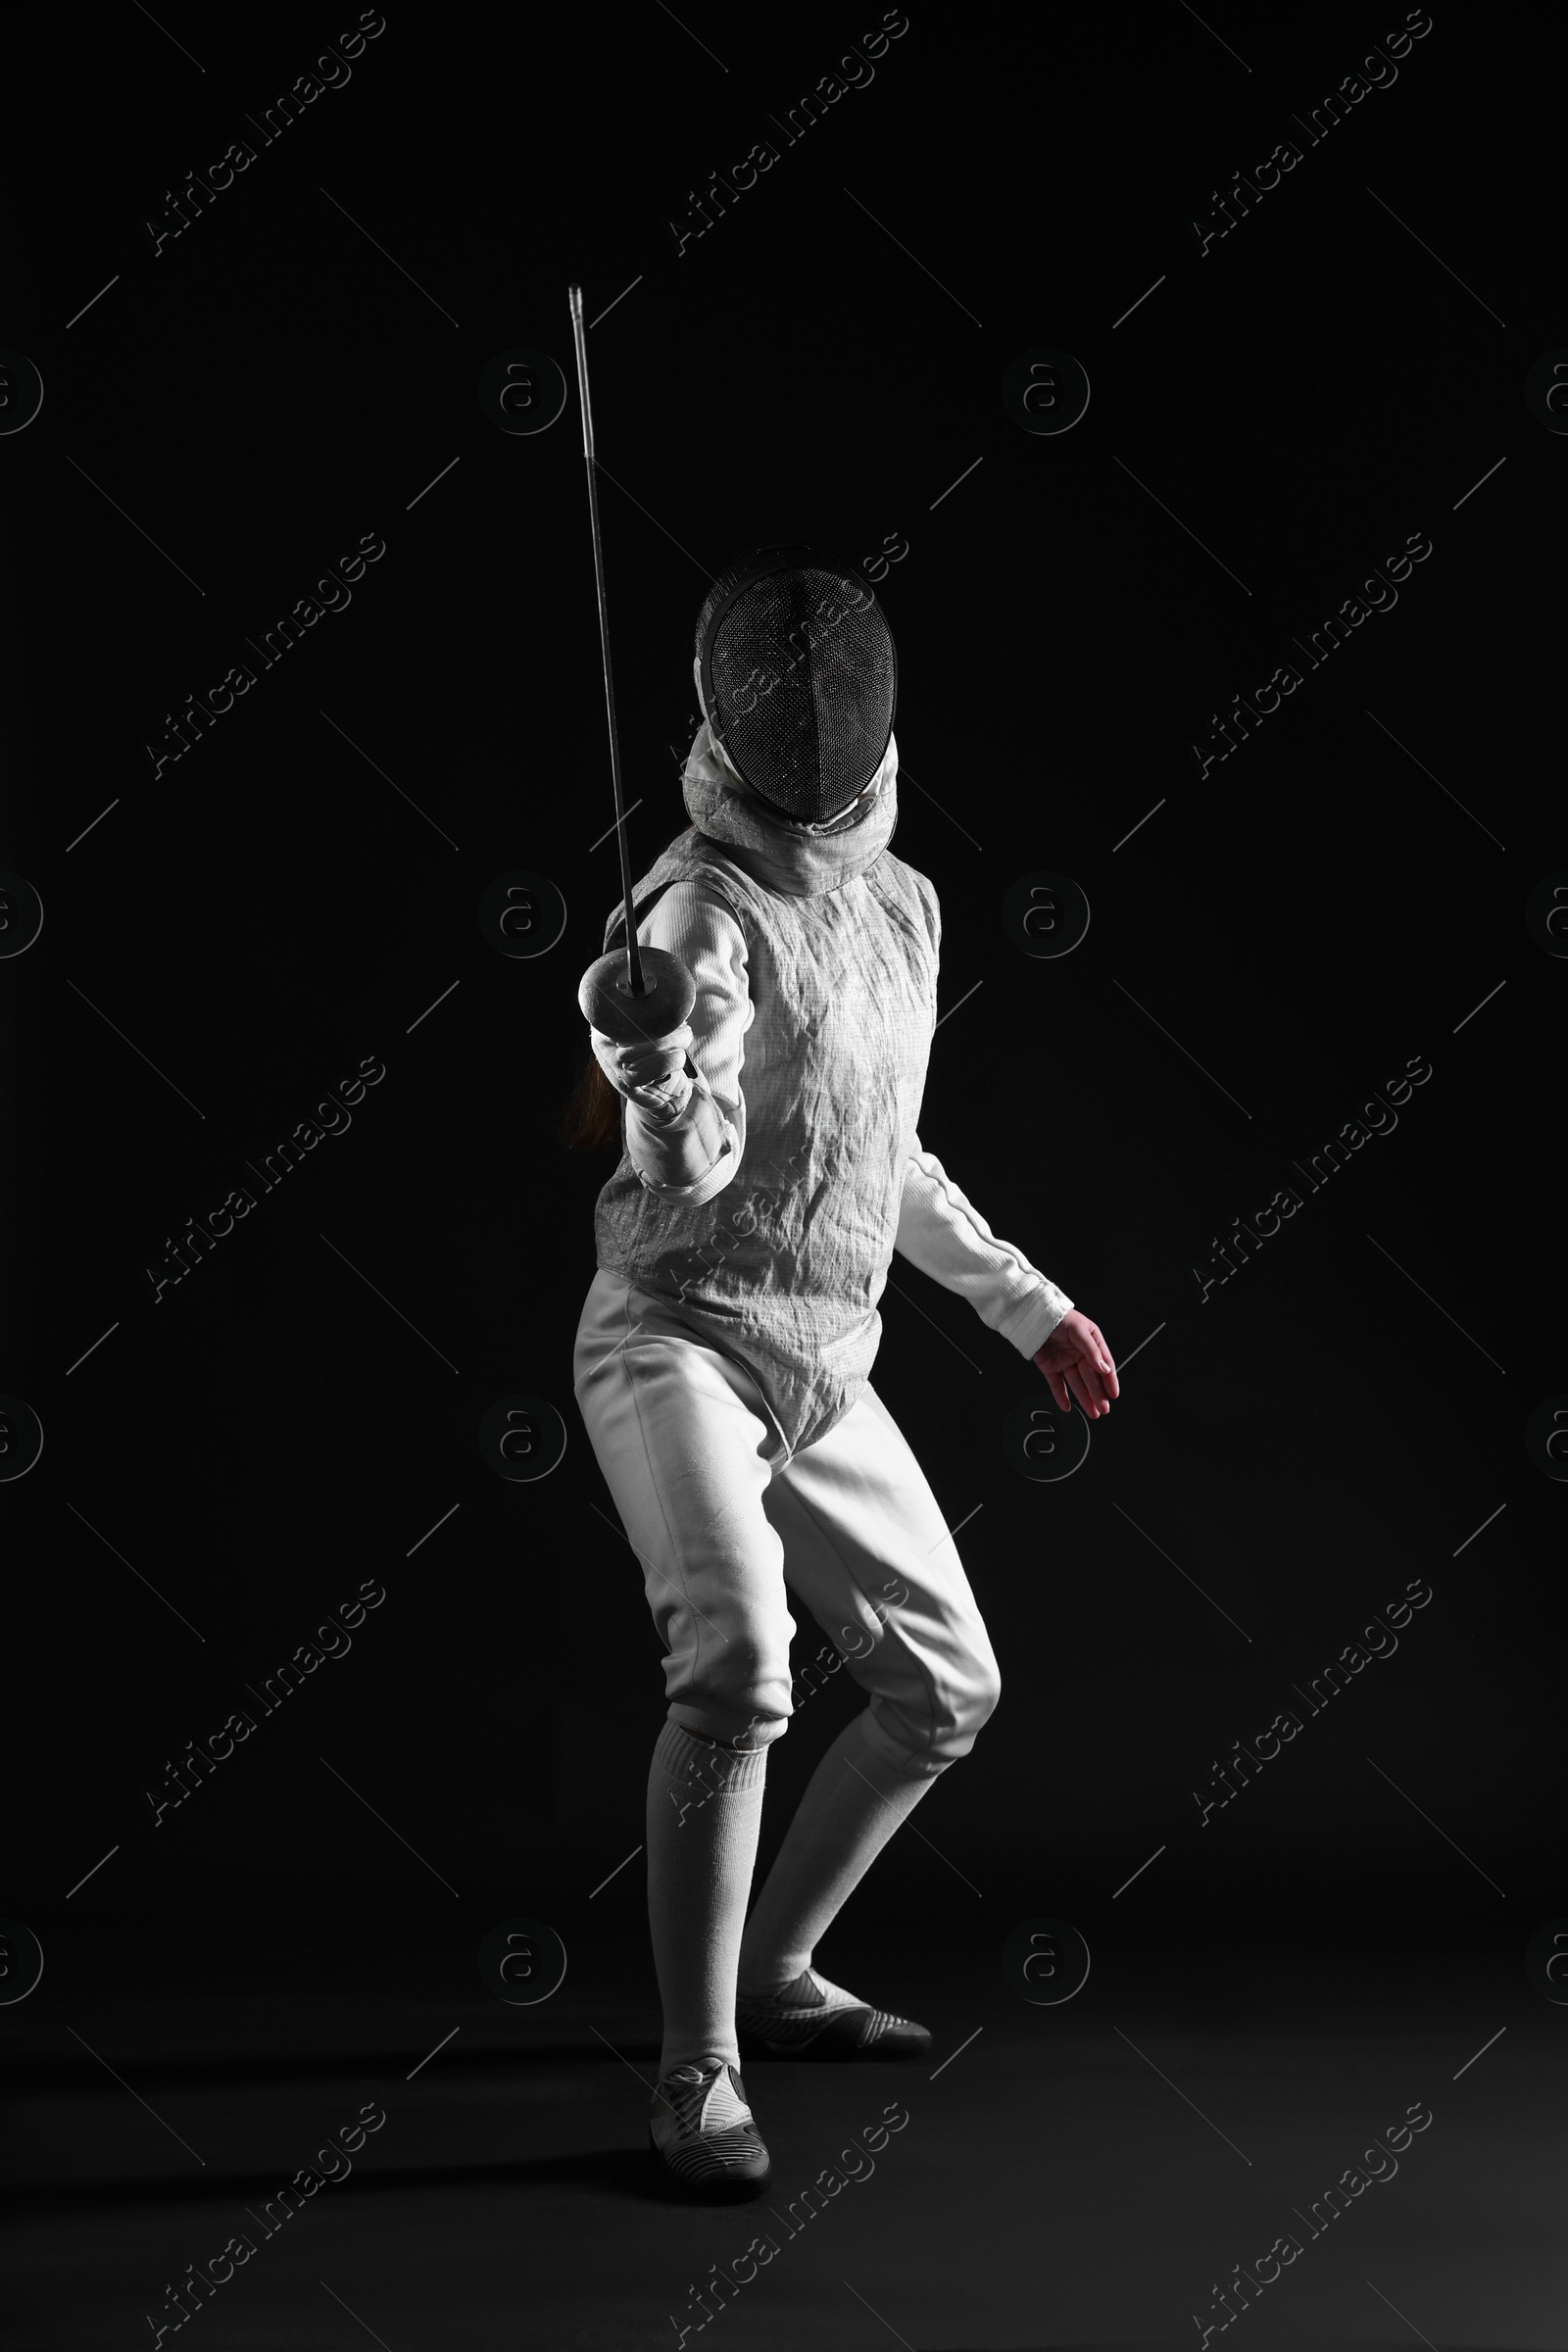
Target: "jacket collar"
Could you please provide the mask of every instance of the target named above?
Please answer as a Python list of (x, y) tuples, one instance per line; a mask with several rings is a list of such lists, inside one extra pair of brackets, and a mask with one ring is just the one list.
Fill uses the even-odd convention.
[(706, 718), (696, 735), (683, 776), (683, 796), (691, 820), (705, 836), (722, 845), (735, 861), (766, 887), (789, 896), (815, 896), (836, 890), (873, 864), (889, 844), (897, 822), (897, 746), (893, 738), (871, 788), (838, 830), (802, 831), (765, 811), (713, 741)]

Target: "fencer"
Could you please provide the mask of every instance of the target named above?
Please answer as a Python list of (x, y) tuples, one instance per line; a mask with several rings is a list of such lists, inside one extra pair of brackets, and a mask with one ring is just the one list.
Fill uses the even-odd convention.
[[(937, 998), (940, 916), (935, 887), (889, 848), (897, 819), (897, 656), (883, 608), (864, 581), (798, 546), (758, 549), (716, 579), (699, 614), (694, 666), (703, 717), (682, 777), (688, 826), (634, 886), (637, 940), (679, 956), (697, 984), (690, 1020), (669, 1036), (626, 1047), (592, 1029), (588, 1091), (619, 1126), (622, 1154), (596, 1206), (597, 1266), (575, 1339), (575, 1399), (643, 1575), (663, 1656), (667, 1716), (654, 1751), (647, 1800), (648, 1904), (664, 2033), (649, 2135), (658, 2162), (692, 2194), (709, 2199), (760, 2194), (770, 2164), (739, 2068), (761, 2055), (869, 2059), (920, 2054), (928, 2030), (834, 1984), (813, 1965), (818, 1942), (878, 1853), (942, 1773), (966, 1754), (999, 1699), (999, 1667), (959, 1557), (918, 1463), (869, 1380), (882, 1329), (877, 1309), (894, 1251), (950, 1291), (1045, 1375), (1056, 1406), (1101, 1418), (1119, 1390), (1102, 1334), (1020, 1250), (998, 1238), (917, 1133)], [(769, 1747), (791, 1725), (791, 1599), (831, 1642), (867, 1701), (817, 1766), (748, 1918)], [(619, 906), (605, 927), (607, 952), (626, 936)]]

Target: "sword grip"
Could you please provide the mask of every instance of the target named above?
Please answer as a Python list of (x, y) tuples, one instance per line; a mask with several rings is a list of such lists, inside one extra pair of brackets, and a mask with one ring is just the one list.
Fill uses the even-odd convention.
[(646, 945), (640, 953), (645, 991), (640, 997), (631, 991), (625, 948), (614, 950), (595, 961), (582, 976), (578, 991), (579, 1007), (591, 1026), (620, 1045), (657, 1041), (668, 1036), (687, 1023), (695, 1004), (696, 988), (692, 974), (677, 956)]

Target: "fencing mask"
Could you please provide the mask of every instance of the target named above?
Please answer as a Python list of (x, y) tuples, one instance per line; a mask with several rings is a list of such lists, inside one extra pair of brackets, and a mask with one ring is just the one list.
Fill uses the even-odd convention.
[(869, 584), (833, 564), (815, 563), (806, 545), (760, 548), (716, 578), (698, 618), (696, 671), (702, 703), (711, 733), (748, 788), (777, 815), (802, 827), (820, 827), (841, 818), (875, 780), (892, 736), (897, 689), (897, 658), (890, 629)]

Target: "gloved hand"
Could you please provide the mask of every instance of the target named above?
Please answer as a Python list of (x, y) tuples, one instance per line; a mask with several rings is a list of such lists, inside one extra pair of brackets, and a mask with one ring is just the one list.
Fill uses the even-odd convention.
[(663, 1038), (619, 1045), (604, 1033), (590, 1027), (592, 1054), (616, 1092), (655, 1125), (665, 1126), (680, 1118), (690, 1102), (693, 1081), (686, 1067), (687, 1050), (693, 1042), (693, 1031), (687, 1023)]

